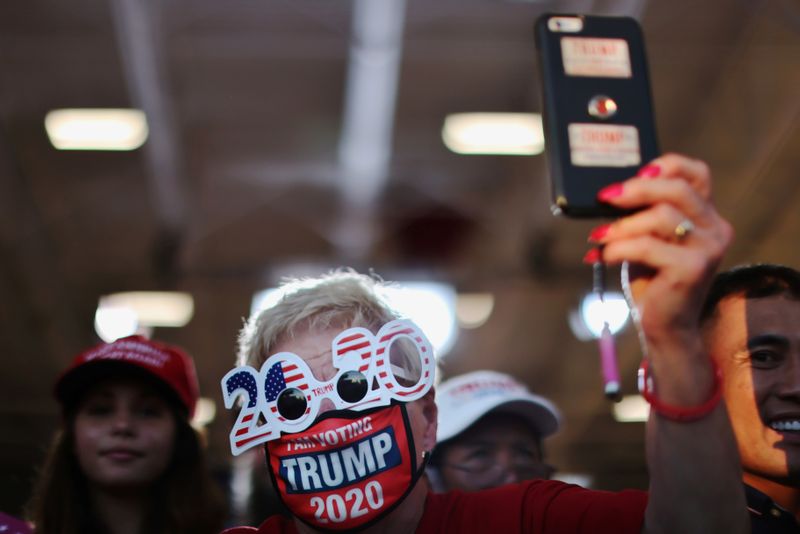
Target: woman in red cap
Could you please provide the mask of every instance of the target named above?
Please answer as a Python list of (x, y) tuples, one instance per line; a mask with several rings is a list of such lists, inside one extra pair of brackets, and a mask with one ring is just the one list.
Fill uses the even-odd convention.
[(189, 423), (198, 398), (198, 388), (193, 361), (181, 349), (132, 335), (112, 343), (98, 345), (78, 355), (56, 383), (55, 394), (62, 406), (62, 426), (53, 443), (39, 478), (32, 502), (32, 518), (37, 534), (97, 533), (124, 534), (191, 533), (196, 534), (219, 532), (224, 518), (224, 505), (217, 489), (207, 473), (198, 436)]

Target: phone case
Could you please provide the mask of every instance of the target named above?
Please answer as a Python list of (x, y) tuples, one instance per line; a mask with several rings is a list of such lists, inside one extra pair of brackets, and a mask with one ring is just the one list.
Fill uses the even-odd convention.
[(596, 201), (596, 193), (605, 186), (632, 177), (640, 167), (659, 155), (657, 143), (643, 37), (638, 23), (633, 18), (545, 14), (535, 23), (535, 36), (543, 85), (543, 114), (546, 154), (551, 181), (554, 211), (573, 217), (612, 217), (625, 212)]

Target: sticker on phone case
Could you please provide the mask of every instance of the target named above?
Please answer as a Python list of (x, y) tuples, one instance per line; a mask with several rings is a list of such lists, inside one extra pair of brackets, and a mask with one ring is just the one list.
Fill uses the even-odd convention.
[(609, 38), (563, 37), (561, 41), (561, 47), (564, 70), (567, 75), (574, 76), (620, 78), (630, 78), (632, 74), (631, 62), (628, 44), (625, 39)]
[(641, 157), (638, 131), (636, 127), (628, 125), (609, 125), (573, 123), (568, 126), (568, 131), (571, 159), (572, 165), (580, 167), (619, 167), (638, 166), (641, 162)]

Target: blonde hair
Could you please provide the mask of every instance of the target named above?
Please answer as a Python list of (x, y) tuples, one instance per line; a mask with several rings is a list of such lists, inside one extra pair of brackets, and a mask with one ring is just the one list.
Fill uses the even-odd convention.
[(355, 326), (364, 327), (375, 333), (387, 322), (400, 317), (386, 301), (382, 293), (387, 284), (375, 275), (364, 275), (349, 269), (343, 269), (330, 272), (317, 278), (293, 279), (285, 281), (280, 288), (286, 293), (275, 305), (251, 315), (239, 334), (238, 364), (251, 366), (258, 369), (272, 352), (273, 347), (280, 342), (293, 337), (299, 331), (317, 331), (332, 327), (347, 328)]

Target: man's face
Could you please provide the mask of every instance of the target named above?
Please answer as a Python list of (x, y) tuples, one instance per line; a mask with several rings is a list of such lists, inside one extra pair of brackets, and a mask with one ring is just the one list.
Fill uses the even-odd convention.
[[(337, 370), (333, 365), (331, 349), (332, 340), (344, 329), (336, 328), (308, 331), (280, 341), (272, 348), (272, 353), (289, 352), (296, 354), (306, 362), (317, 380), (325, 382), (330, 380), (336, 375)], [(433, 449), (435, 442), (437, 413), (434, 398), (433, 388), (423, 397), (406, 405), (417, 454), (417, 465), (422, 461), (422, 453)], [(325, 398), (320, 406), (320, 414), (335, 409), (333, 402)]]
[(723, 299), (718, 305), (716, 313), (705, 326), (704, 335), (707, 348), (720, 367), (724, 377), (724, 396), (738, 443), (746, 481), (750, 483), (765, 479), (789, 486), (800, 481), (800, 301), (782, 296), (747, 299), (739, 294)]
[(517, 415), (503, 413), (490, 413), (479, 420), (443, 447), (439, 469), (441, 478), (446, 490), (458, 489), (466, 491), (475, 491), (521, 481), (539, 478), (550, 478), (553, 469), (543, 461), (539, 438), (529, 424)]

